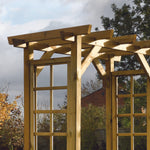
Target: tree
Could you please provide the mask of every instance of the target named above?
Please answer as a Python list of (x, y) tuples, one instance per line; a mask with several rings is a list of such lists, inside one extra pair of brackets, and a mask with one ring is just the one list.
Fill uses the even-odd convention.
[(136, 34), (140, 40), (146, 40), (150, 39), (150, 29), (149, 31), (150, 25), (150, 17), (149, 19), (150, 12), (150, 8), (149, 10), (150, 5), (150, 1), (148, 0), (133, 0), (133, 4), (131, 5), (124, 4), (121, 8), (119, 8), (114, 4), (111, 5), (114, 16), (112, 19), (103, 16), (101, 17), (103, 26), (106, 30), (109, 29), (114, 29), (114, 32), (115, 36), (123, 35)]
[(10, 119), (10, 114), (12, 110), (16, 107), (16, 101), (15, 101), (12, 103), (8, 103), (8, 99), (7, 101), (8, 95), (4, 93), (0, 93), (0, 127), (1, 127), (4, 121)]
[[(150, 38), (150, 17), (149, 19), (150, 12), (150, 8), (149, 10), (150, 5), (150, 1), (146, 0), (133, 0), (133, 1), (132, 5), (129, 5), (125, 4), (120, 8), (119, 8), (114, 4), (111, 5), (112, 11), (114, 15), (113, 18), (106, 17), (102, 16), (101, 18), (102, 22), (102, 24), (105, 30), (112, 29), (114, 30), (114, 36), (120, 36), (132, 34), (136, 34), (137, 36), (137, 40), (149, 40)], [(138, 69), (141, 67), (134, 55), (130, 56), (124, 56), (123, 55), (122, 60), (120, 63), (116, 63), (118, 71), (119, 70), (121, 70), (126, 69), (124, 70)], [(149, 63), (150, 62), (150, 58), (148, 57), (147, 59)]]
[(105, 109), (104, 107), (100, 107), (94, 106), (90, 104), (87, 108), (82, 108), (81, 117), (81, 149), (84, 150), (99, 150), (100, 147), (97, 142), (98, 142), (96, 135), (97, 130), (104, 129), (105, 129), (105, 120), (106, 122), (105, 115)]
[[(21, 108), (18, 106), (16, 100), (21, 97), (19, 96), (18, 95), (12, 103), (9, 103), (8, 96), (9, 95), (4, 94), (2, 94), (3, 96), (3, 107), (5, 103), (6, 108), (8, 111), (6, 114), (7, 114), (7, 118), (8, 119), (3, 120), (3, 122), (1, 126), (0, 135), (1, 135), (0, 142), (0, 149), (7, 148), (9, 148), (9, 150), (13, 150), (15, 148), (22, 148), (23, 150), (23, 141), (24, 131), (23, 133), (24, 128), (24, 124), (23, 119), (21, 115)], [(5, 97), (5, 101), (4, 99)], [(8, 113), (9, 112), (9, 114), (8, 114), (7, 113)]]

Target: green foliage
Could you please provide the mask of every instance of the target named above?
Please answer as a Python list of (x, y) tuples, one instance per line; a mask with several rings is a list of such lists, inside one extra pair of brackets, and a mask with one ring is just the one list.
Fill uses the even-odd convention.
[(135, 17), (132, 16), (135, 16), (135, 12), (132, 10), (131, 6), (124, 4), (120, 9), (114, 4), (112, 4), (112, 10), (114, 14), (114, 18), (110, 19), (107, 17), (102, 16), (101, 19), (102, 19), (102, 23), (103, 25), (106, 30), (110, 29), (114, 29), (114, 32), (115, 36), (123, 35), (134, 34), (135, 32), (135, 28), (133, 28), (133, 24), (135, 23), (134, 20), (135, 22)]
[[(82, 117), (81, 130), (82, 128), (81, 137), (81, 142), (82, 150), (96, 150), (97, 144), (96, 134), (95, 133), (97, 129), (105, 129), (105, 108), (103, 107), (99, 107), (91, 105), (90, 105), (86, 108), (82, 108)], [(66, 132), (67, 130), (67, 123), (66, 114), (54, 114), (53, 117), (53, 131), (56, 132)], [(50, 127), (49, 123), (50, 121), (50, 116), (46, 114), (38, 118), (38, 131), (40, 132), (44, 132), (49, 131)], [(66, 148), (66, 137), (55, 137), (54, 135), (54, 146), (55, 150), (65, 150)], [(49, 145), (49, 137), (44, 136), (42, 137), (38, 137), (38, 146), (43, 150), (47, 150), (46, 145)], [(62, 109), (65, 107), (63, 103), (62, 108)], [(99, 150), (98, 148), (97, 150)]]
[(105, 109), (104, 107), (100, 107), (94, 106), (90, 104), (89, 105), (88, 107), (83, 107), (82, 110), (82, 115), (81, 113), (82, 119), (82, 124), (81, 128), (87, 130), (92, 129), (90, 130), (101, 129), (105, 128)]
[(112, 10), (114, 14), (114, 17), (110, 19), (110, 18), (102, 16), (101, 19), (102, 19), (102, 23), (105, 29), (114, 29), (115, 33), (116, 36), (123, 35), (133, 34), (137, 34), (138, 38), (138, 39), (142, 39), (146, 40), (150, 39), (150, 29), (149, 31), (150, 25), (150, 17), (149, 19), (150, 11), (150, 1), (146, 0), (133, 0), (133, 4), (131, 5), (124, 4), (121, 8), (119, 8), (115, 5), (117, 4), (112, 4)]
[[(147, 98), (146, 96), (141, 96), (139, 97), (134, 97), (134, 99), (131, 99), (131, 97), (125, 98), (123, 98), (124, 102), (124, 105), (119, 107), (118, 109), (118, 113), (121, 114), (126, 114), (131, 113), (131, 101), (133, 101), (134, 105), (134, 113), (146, 113), (147, 103), (146, 104)], [(146, 93), (147, 91), (147, 80), (146, 76), (142, 75), (136, 75), (138, 76), (134, 76), (134, 92), (135, 94)], [(146, 116), (135, 116), (134, 119), (134, 132), (137, 133), (143, 133), (147, 132), (147, 123)], [(119, 133), (129, 133), (131, 129), (131, 122), (130, 117), (119, 117), (118, 120), (118, 127)], [(138, 150), (143, 149), (141, 150), (146, 150), (146, 136), (135, 136), (134, 139), (135, 149)], [(122, 150), (126, 150), (130, 149), (131, 144), (131, 140), (130, 136), (128, 137), (119, 137), (119, 145)], [(130, 94), (131, 86), (130, 88), (131, 80), (130, 78), (126, 78), (126, 80), (121, 81), (121, 78), (118, 80), (120, 84), (122, 84), (124, 85), (120, 87), (124, 89), (125, 89), (126, 92), (123, 94), (128, 94), (128, 91)]]
[[(134, 142), (135, 140), (134, 144), (135, 142), (135, 149), (138, 150), (147, 150), (147, 140), (146, 136), (138, 137), (139, 136), (135, 137)], [(142, 145), (141, 143), (142, 141)]]
[[(125, 4), (120, 8), (117, 7), (116, 4), (112, 4), (111, 6), (113, 14), (114, 14), (113, 18), (106, 17), (102, 16), (101, 18), (104, 29), (108, 30), (109, 29), (113, 29), (114, 31), (114, 35), (116, 36), (120, 36), (132, 34), (136, 34), (137, 36), (137, 40), (149, 40), (150, 38), (150, 14), (150, 1), (146, 0), (133, 0), (133, 1), (132, 5), (129, 5)], [(118, 70), (135, 70), (140, 69), (141, 66), (140, 65), (137, 60), (135, 56), (131, 55), (133, 56), (124, 56), (122, 57), (122, 61), (118, 63), (116, 63), (117, 69)], [(148, 56), (147, 59), (150, 64), (150, 59)]]
[[(66, 118), (66, 114), (56, 113), (58, 114), (53, 114), (53, 132), (66, 132), (67, 128), (66, 126), (67, 122)], [(48, 114), (43, 114), (40, 116), (38, 116), (37, 123), (38, 124), (37, 129), (38, 132), (49, 132), (50, 130), (50, 115)], [(55, 150), (66, 150), (66, 137), (60, 137), (54, 136), (53, 139), (53, 144), (54, 144), (53, 146)], [(38, 136), (38, 149), (43, 150), (49, 150), (50, 141), (50, 137), (48, 136)], [(62, 105), (62, 109), (63, 109), (65, 104), (67, 103), (65, 102), (66, 103)]]

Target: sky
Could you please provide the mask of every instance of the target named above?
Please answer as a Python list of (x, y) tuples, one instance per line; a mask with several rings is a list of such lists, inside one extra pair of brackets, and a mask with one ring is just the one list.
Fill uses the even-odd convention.
[[(8, 44), (7, 36), (11, 36), (18, 35), (27, 33), (43, 31), (75, 26), (90, 24), (93, 26), (92, 31), (95, 27), (99, 27), (100, 30), (104, 30), (101, 24), (100, 16), (107, 16), (112, 17), (111, 4), (116, 3), (119, 7), (124, 3), (130, 3), (132, 0), (0, 0), (0, 70), (1, 68), (0, 75), (0, 85), (1, 83), (0, 89), (7, 87), (8, 93), (12, 96), (23, 94), (23, 49), (15, 48), (11, 45)], [(91, 67), (84, 76), (85, 80), (84, 81), (91, 79), (95, 77), (94, 71), (91, 71)]]

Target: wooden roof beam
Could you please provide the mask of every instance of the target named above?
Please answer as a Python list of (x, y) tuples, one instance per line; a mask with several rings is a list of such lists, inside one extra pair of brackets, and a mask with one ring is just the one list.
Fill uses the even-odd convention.
[(69, 47), (65, 46), (67, 47), (63, 46), (59, 48), (54, 50), (54, 53), (64, 54), (69, 55), (67, 54), (71, 54), (71, 47)]
[[(89, 34), (85, 35), (83, 35), (82, 39), (82, 43), (86, 44), (90, 44), (92, 42), (97, 42), (95, 41), (102, 39), (100, 40), (105, 39), (111, 39), (113, 35), (113, 30), (105, 30), (107, 31), (103, 31), (93, 32)], [(70, 34), (70, 37), (68, 33), (65, 34), (64, 32), (62, 38), (64, 40), (70, 41), (74, 41), (74, 36)]]
[(136, 53), (138, 53), (146, 55), (146, 54), (149, 55), (150, 55), (150, 53), (146, 52), (150, 49), (146, 48), (144, 48), (140, 49), (139, 47), (135, 46), (132, 44), (122, 44), (118, 45), (113, 47), (114, 48), (108, 47), (102, 47), (104, 48), (100, 51), (102, 52), (111, 53), (115, 55), (119, 55), (118, 54), (121, 56), (122, 55), (128, 55)]
[(134, 35), (129, 35), (127, 36), (123, 36), (112, 38), (110, 41), (106, 42), (104, 46), (110, 48), (118, 50), (129, 51), (133, 53), (138, 53), (150, 55), (150, 40), (144, 41), (136, 41), (136, 36)]
[(112, 37), (112, 39), (111, 39), (107, 42), (105, 43), (104, 47), (107, 47), (112, 48), (121, 44), (131, 44), (135, 42), (136, 40), (136, 35), (128, 35), (124, 36)]
[(23, 48), (27, 47), (27, 42), (26, 44), (25, 40), (21, 39), (14, 39), (16, 38), (12, 39), (12, 43), (15, 43), (13, 44), (14, 46), (15, 47)]
[(82, 39), (83, 43), (91, 44), (89, 43), (94, 42), (98, 40), (107, 39), (111, 39), (113, 35), (113, 32), (115, 31), (111, 30), (105, 30), (107, 31), (103, 31), (93, 32), (89, 34), (84, 36)]
[(49, 47), (45, 49), (41, 49), (46, 52), (51, 52), (61, 54), (67, 54), (65, 55), (71, 54), (70, 51), (71, 51), (71, 47), (67, 45), (63, 46), (55, 46)]
[(133, 35), (129, 35), (114, 37), (112, 38), (111, 41), (119, 43), (119, 44), (132, 43), (136, 41), (136, 34), (131, 34)]
[(122, 36), (114, 37), (107, 42), (105, 43), (104, 47), (107, 47), (112, 48), (121, 44), (132, 44), (135, 40), (136, 42), (136, 35), (129, 35), (127, 36)]
[(61, 33), (63, 32), (67, 33), (66, 32), (72, 33), (74, 35), (85, 35), (91, 33), (91, 25), (83, 25), (85, 26), (80, 26), (68, 28), (61, 29), (48, 31), (33, 33), (29, 34), (25, 34), (21, 35), (8, 37), (9, 44), (16, 46), (14, 45), (18, 44), (16, 42), (16, 40), (22, 40), (22, 45), (24, 41), (24, 43), (36, 41), (41, 41), (51, 39), (61, 39)]
[(150, 55), (150, 53), (146, 52), (150, 49), (148, 48), (141, 48), (137, 46), (136, 46), (133, 44), (123, 44), (116, 46), (111, 49), (116, 50), (127, 52), (136, 53), (147, 55), (145, 54)]
[(38, 50), (48, 47), (57, 46), (60, 45), (58, 46), (62, 45), (69, 44), (73, 43), (70, 41), (64, 41), (60, 39), (50, 39), (52, 40), (47, 40), (41, 41), (37, 43), (36, 43), (30, 47), (32, 47), (32, 49), (40, 49)]
[(90, 44), (94, 45), (98, 45), (104, 48), (112, 49), (112, 53), (113, 53), (113, 49), (123, 51), (131, 51), (133, 53), (137, 50), (139, 50), (139, 47), (133, 45), (133, 43), (134, 43), (136, 39), (136, 35), (127, 35), (129, 36), (124, 36), (114, 37), (109, 40), (109, 39), (98, 40), (94, 42), (90, 43)]
[[(65, 41), (61, 39), (49, 39), (51, 40), (46, 40), (35, 42), (29, 42), (30, 44), (29, 45), (31, 46), (28, 46), (32, 49), (36, 50), (40, 50), (53, 46), (61, 45), (70, 44), (73, 42), (71, 41)], [(26, 48), (27, 47), (27, 43), (23, 43), (23, 44), (20, 42), (24, 40), (13, 40), (16, 41), (17, 41), (17, 43), (15, 42), (15, 45), (13, 46), (21, 48)]]
[(136, 41), (132, 44), (135, 46), (137, 46), (141, 48), (141, 49), (144, 48), (150, 48), (150, 40), (147, 40), (143, 41)]

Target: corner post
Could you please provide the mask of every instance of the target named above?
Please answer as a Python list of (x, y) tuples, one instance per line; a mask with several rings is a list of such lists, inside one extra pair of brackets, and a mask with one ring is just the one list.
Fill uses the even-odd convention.
[(81, 36), (80, 35), (76, 36), (75, 37), (75, 41), (72, 45), (71, 54), (71, 64), (68, 65), (70, 66), (68, 70), (69, 71), (68, 76), (68, 119), (67, 124), (68, 132), (67, 130), (68, 135), (67, 140), (67, 150), (80, 150), (81, 148), (81, 138), (80, 140), (81, 132)]
[(114, 70), (114, 59), (112, 58), (108, 58), (110, 59), (106, 61), (106, 76), (105, 80), (106, 96), (106, 149), (108, 150), (112, 150), (112, 74), (111, 74)]
[(29, 61), (33, 59), (33, 50), (28, 49), (30, 48), (25, 48), (24, 51), (24, 150), (28, 150), (32, 149), (30, 147), (30, 133), (31, 135), (30, 130), (30, 66)]

